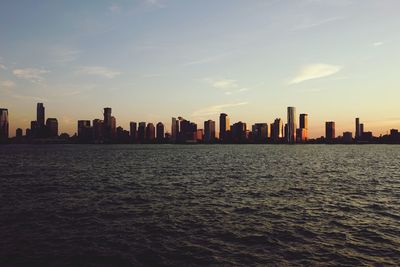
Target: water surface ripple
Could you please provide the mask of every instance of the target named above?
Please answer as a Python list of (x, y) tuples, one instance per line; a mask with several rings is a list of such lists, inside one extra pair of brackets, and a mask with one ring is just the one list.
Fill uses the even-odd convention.
[(46, 146), (10, 145), (0, 147), (0, 266), (169, 266), (226, 265), (247, 266), (258, 265), (323, 266), (400, 265), (400, 147), (383, 145), (359, 146), (340, 146), (308, 145), (304, 146), (242, 145), (187, 146), (157, 145), (53, 145)]

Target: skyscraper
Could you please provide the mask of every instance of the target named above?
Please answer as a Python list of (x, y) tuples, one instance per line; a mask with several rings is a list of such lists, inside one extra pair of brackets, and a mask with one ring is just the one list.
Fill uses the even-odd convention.
[(360, 138), (361, 136), (360, 121), (359, 117), (358, 119), (357, 117), (355, 120), (355, 138), (356, 140)]
[(37, 121), (36, 119), (39, 128), (44, 128), (45, 124), (45, 108), (43, 104), (44, 103), (37, 103)]
[(148, 123), (146, 129), (146, 140), (149, 142), (153, 142), (155, 139), (155, 128), (153, 123)]
[(138, 129), (138, 141), (142, 143), (145, 141), (146, 137), (146, 122), (139, 122)]
[(329, 122), (326, 122), (325, 131), (326, 131), (325, 136), (327, 142), (333, 142), (336, 137), (335, 134), (335, 122), (331, 122), (333, 121)]
[(156, 133), (157, 139), (160, 143), (161, 142), (164, 140), (165, 134), (165, 128), (163, 123), (162, 122), (158, 122), (160, 123), (157, 123), (156, 128)]
[(271, 138), (275, 143), (279, 143), (283, 137), (283, 124), (281, 119), (280, 118), (276, 118), (273, 124), (273, 130), (271, 134)]
[(300, 123), (300, 127), (299, 128), (309, 129), (308, 128), (308, 114), (300, 114), (300, 120), (299, 118)]
[(130, 122), (130, 133), (131, 141), (134, 142), (137, 140), (137, 123), (135, 122)]
[(58, 135), (58, 120), (55, 118), (48, 118), (46, 121), (47, 136), (52, 137), (57, 137)]
[(178, 131), (177, 126), (177, 122), (176, 118), (173, 117), (171, 123), (171, 140), (172, 142), (176, 142), (177, 138), (177, 133)]
[(288, 107), (287, 110), (287, 142), (290, 143), (295, 143), (296, 141), (296, 128), (297, 130), (296, 123), (296, 108), (294, 107)]
[(94, 119), (93, 122), (93, 139), (97, 142), (101, 141), (103, 137), (103, 121), (99, 119)]
[(297, 129), (296, 137), (298, 142), (306, 142), (308, 139), (308, 114), (300, 114), (299, 121), (300, 125), (299, 129)]
[(0, 142), (4, 142), (8, 140), (9, 136), (9, 126), (8, 113), (8, 109), (0, 108)]
[(230, 131), (230, 120), (227, 114), (223, 113), (221, 113), (219, 119), (219, 128), (220, 126), (219, 133), (219, 138), (221, 142), (226, 141), (227, 137), (227, 132)]
[(209, 120), (204, 122), (204, 142), (209, 143), (213, 143), (215, 140), (215, 133), (216, 135), (215, 126), (215, 121)]
[(104, 114), (103, 112), (104, 117), (103, 122), (103, 135), (105, 139), (110, 140), (112, 137), (112, 109), (108, 107), (104, 108)]
[(266, 143), (268, 139), (269, 133), (269, 128), (267, 123), (257, 123), (253, 125), (252, 129), (252, 133), (254, 141), (258, 143)]

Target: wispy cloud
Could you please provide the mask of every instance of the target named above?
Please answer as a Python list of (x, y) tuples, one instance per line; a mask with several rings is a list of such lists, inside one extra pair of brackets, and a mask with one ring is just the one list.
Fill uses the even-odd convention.
[(233, 89), (238, 87), (237, 80), (229, 79), (219, 79), (215, 80), (209, 79), (207, 80), (214, 88), (226, 90), (229, 89)]
[(184, 64), (183, 66), (188, 66), (199, 65), (206, 64), (208, 63), (217, 61), (231, 54), (231, 52), (227, 53), (224, 53), (216, 55), (206, 57), (193, 60)]
[(372, 43), (372, 46), (375, 47), (379, 47), (385, 44), (386, 43), (382, 41), (379, 41)]
[(55, 47), (51, 49), (50, 50), (50, 54), (54, 61), (58, 63), (66, 63), (74, 61), (78, 59), (80, 54), (81, 54), (81, 51), (64, 47)]
[(343, 17), (330, 17), (332, 18), (328, 18), (320, 20), (316, 20), (310, 21), (312, 20), (307, 20), (295, 26), (294, 26), (292, 30), (295, 31), (304, 30), (320, 26), (331, 23), (337, 21), (343, 20)]
[(116, 4), (113, 4), (108, 8), (110, 12), (114, 14), (122, 12), (121, 11), (121, 6)]
[(247, 102), (239, 102), (237, 103), (233, 103), (217, 105), (211, 106), (194, 111), (192, 114), (193, 117), (201, 117), (213, 115), (221, 113), (225, 109), (240, 106), (246, 105), (249, 103)]
[(2, 64), (0, 64), (0, 69), (5, 70), (6, 70), (6, 66)]
[(165, 6), (165, 2), (161, 0), (145, 0), (145, 2), (146, 4), (160, 8), (164, 8)]
[(39, 82), (44, 80), (44, 75), (48, 73), (49, 73), (49, 71), (44, 69), (29, 68), (25, 68), (23, 69), (15, 69), (14, 68), (13, 73), (16, 77), (28, 80), (32, 82)]
[(5, 81), (0, 81), (0, 86), (3, 87), (7, 88), (11, 88), (15, 87), (15, 82), (10, 80), (3, 80)]
[(310, 64), (312, 65), (307, 65), (301, 68), (301, 69), (297, 75), (289, 82), (289, 85), (301, 83), (305, 81), (327, 77), (335, 74), (339, 72), (342, 68), (342, 66), (325, 64)]
[(82, 66), (84, 67), (80, 67), (77, 71), (78, 74), (85, 75), (90, 75), (104, 77), (110, 79), (112, 79), (122, 74), (121, 73), (121, 72), (113, 70), (110, 69), (105, 67), (99, 66)]

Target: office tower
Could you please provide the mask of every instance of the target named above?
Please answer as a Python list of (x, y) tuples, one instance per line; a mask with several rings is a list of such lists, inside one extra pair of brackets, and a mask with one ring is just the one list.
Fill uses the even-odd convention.
[(247, 131), (247, 124), (240, 121), (231, 126), (232, 141), (235, 143), (243, 143), (247, 141), (246, 139), (247, 135), (246, 133)]
[(171, 126), (171, 140), (172, 142), (176, 142), (177, 138), (177, 122), (176, 118), (173, 117), (172, 119)]
[(296, 108), (294, 107), (288, 107), (287, 110), (287, 128), (286, 130), (287, 136), (286, 136), (288, 144), (289, 143), (295, 143), (296, 141), (296, 128), (297, 130), (296, 121)]
[(153, 123), (148, 123), (146, 129), (146, 139), (147, 141), (152, 142), (155, 140), (156, 133), (155, 132), (155, 127)]
[(111, 118), (111, 137), (114, 138), (115, 138), (116, 134), (116, 119), (113, 115)]
[(297, 142), (301, 143), (305, 143), (308, 139), (308, 134), (306, 129), (304, 128), (298, 128), (296, 131), (296, 136)]
[(105, 109), (104, 107), (103, 117), (104, 115), (103, 122), (103, 137), (108, 140), (112, 138), (112, 109), (108, 107), (106, 107)]
[(87, 140), (89, 137), (89, 133), (91, 126), (90, 120), (78, 120), (78, 125), (77, 130), (78, 138), (83, 140)]
[(138, 127), (138, 141), (142, 143), (145, 141), (146, 137), (146, 122), (139, 122)]
[(280, 141), (283, 137), (283, 124), (281, 119), (280, 118), (276, 118), (273, 124), (273, 129), (272, 140), (276, 143), (280, 142)]
[(360, 135), (362, 138), (364, 131), (364, 124), (362, 123), (360, 123)]
[(353, 142), (353, 137), (352, 132), (344, 132), (343, 135), (343, 143), (349, 144)]
[(301, 129), (297, 132), (301, 133), (301, 136), (297, 138), (297, 140), (301, 140), (301, 142), (304, 142), (308, 140), (308, 114), (300, 114), (300, 118), (299, 119), (300, 125), (299, 129)]
[(9, 124), (8, 113), (8, 109), (0, 108), (0, 142), (4, 142), (8, 140), (9, 136)]
[(252, 130), (253, 140), (258, 143), (266, 143), (268, 140), (269, 132), (269, 128), (267, 123), (257, 123), (252, 126)]
[(39, 128), (44, 128), (45, 124), (45, 108), (43, 104), (44, 103), (37, 103), (37, 121), (36, 119)]
[(215, 140), (216, 131), (215, 130), (215, 121), (209, 120), (204, 122), (204, 142), (209, 143), (213, 143)]
[(16, 131), (16, 138), (20, 139), (21, 137), (22, 139), (23, 134), (23, 130), (21, 128), (17, 128)]
[(165, 128), (163, 123), (162, 122), (158, 122), (160, 123), (157, 123), (156, 128), (156, 132), (157, 140), (160, 142), (164, 141), (165, 135)]
[(335, 134), (335, 122), (326, 122), (326, 124), (325, 128), (326, 132), (325, 137), (327, 142), (333, 142), (336, 137)]
[(196, 141), (198, 142), (202, 142), (203, 140), (204, 133), (203, 129), (198, 129), (196, 132)]
[(37, 121), (31, 121), (30, 126), (31, 131), (31, 135), (30, 136), (34, 138), (38, 137), (38, 128), (39, 130), (38, 126)]
[(98, 119), (94, 119), (93, 122), (93, 138), (95, 141), (99, 141), (102, 140), (103, 136), (103, 120)]
[(359, 117), (358, 119), (357, 117), (355, 120), (355, 138), (356, 140), (360, 138), (361, 136), (360, 121)]
[(47, 136), (52, 137), (57, 137), (58, 135), (58, 122), (56, 118), (48, 118), (46, 121)]
[(130, 122), (130, 133), (131, 141), (134, 142), (137, 140), (137, 123), (135, 122)]
[(219, 119), (219, 137), (220, 141), (225, 142), (227, 138), (227, 132), (231, 131), (230, 130), (230, 120), (227, 114), (223, 113), (221, 113)]

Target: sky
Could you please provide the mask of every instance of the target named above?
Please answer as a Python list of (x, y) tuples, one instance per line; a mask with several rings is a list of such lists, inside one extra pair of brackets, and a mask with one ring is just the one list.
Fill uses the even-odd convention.
[(286, 107), (295, 105), (298, 114), (309, 113), (309, 133), (312, 138), (324, 135), (325, 121), (335, 121), (337, 136), (346, 131), (354, 131), (354, 117), (360, 117), (367, 131), (372, 131), (376, 135), (387, 133), (390, 128), (400, 128), (400, 54), (399, 49), (400, 33), (400, 0), (149, 0), (114, 1), (6, 0), (0, 2), (0, 107), (9, 109), (10, 133), (12, 137), (18, 127), (26, 129), (36, 117), (36, 102), (43, 102), (46, 108), (46, 117), (58, 118), (60, 132), (75, 133), (78, 119), (91, 120), (102, 117), (103, 107), (111, 107), (119, 125), (129, 130), (129, 121), (164, 122), (169, 130), (171, 117), (181, 116), (197, 123), (201, 129), (204, 121), (210, 119), (218, 121), (219, 113), (224, 112), (230, 116), (231, 122), (244, 121), (249, 125), (259, 122), (271, 123), (276, 118), (286, 119)]

